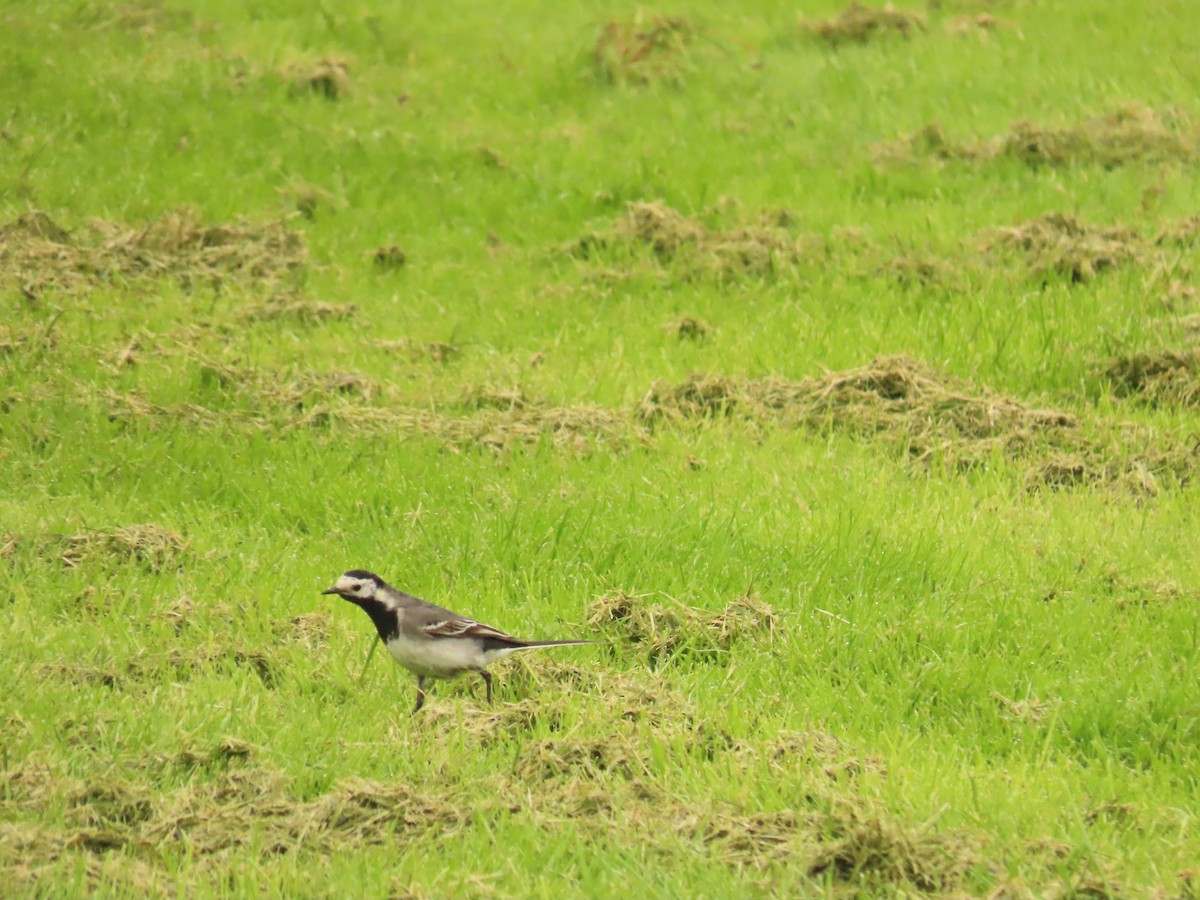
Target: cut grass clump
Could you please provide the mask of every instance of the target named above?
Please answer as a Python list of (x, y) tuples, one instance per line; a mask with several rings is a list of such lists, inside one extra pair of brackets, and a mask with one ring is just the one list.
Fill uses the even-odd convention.
[(989, 35), (998, 31), (1002, 22), (989, 12), (979, 12), (972, 14), (964, 13), (956, 15), (945, 21), (942, 29), (949, 35), (959, 37), (975, 36), (982, 42), (986, 41)]
[(940, 123), (932, 122), (915, 132), (890, 140), (874, 144), (872, 148), (872, 155), (877, 164), (900, 163), (909, 163), (919, 159), (931, 159), (941, 161), (974, 161), (988, 156), (986, 145), (976, 142), (959, 142), (949, 137)]
[(756, 637), (773, 638), (780, 618), (773, 608), (754, 595), (746, 594), (729, 602), (720, 613), (706, 621), (706, 628), (713, 636), (718, 646), (727, 647), (740, 640)]
[(313, 408), (333, 398), (347, 398), (357, 402), (369, 402), (381, 392), (381, 386), (373, 380), (355, 373), (335, 371), (322, 372), (307, 370), (287, 369), (280, 371), (234, 367), (213, 361), (205, 361), (199, 367), (200, 385), (203, 390), (216, 390), (228, 394), (241, 401), (257, 414), (266, 415), (277, 410), (301, 411)]
[(690, 316), (685, 315), (664, 324), (663, 329), (681, 341), (699, 341), (707, 337), (711, 330), (711, 326), (703, 320)]
[(1179, 124), (1164, 121), (1155, 111), (1137, 104), (1128, 104), (1072, 125), (1056, 127), (1040, 125), (1024, 120), (1014, 122), (1008, 135), (1000, 140), (996, 155), (1017, 159), (1033, 167), (1090, 164), (1109, 169), (1135, 163), (1190, 162), (1197, 158), (1200, 148), (1195, 135), (1186, 133)]
[(911, 464), (966, 472), (1002, 460), (1023, 469), (1028, 489), (1105, 484), (1121, 485), (1140, 495), (1157, 493), (1157, 479), (1163, 476), (1184, 485), (1200, 471), (1200, 457), (1193, 441), (1100, 422), (1087, 429), (1072, 413), (1030, 407), (1019, 401), (936, 373), (924, 365), (904, 357), (886, 357), (860, 368), (797, 381), (777, 377), (740, 381), (717, 375), (694, 375), (679, 384), (656, 382), (639, 406), (635, 415), (649, 426), (719, 418), (744, 419), (759, 424), (837, 431), (896, 447)]
[(284, 667), (277, 654), (252, 645), (240, 643), (231, 638), (221, 643), (212, 642), (194, 646), (185, 646), (161, 653), (141, 653), (130, 658), (125, 667), (130, 682), (157, 683), (166, 680), (178, 682), (187, 681), (198, 674), (209, 672), (222, 672), (247, 671), (259, 678), (267, 688), (274, 687), (278, 682), (278, 674)]
[(469, 390), (462, 399), (462, 403), (466, 408), (474, 410), (489, 410), (514, 411), (528, 408), (529, 402), (522, 389), (518, 386), (509, 387), (490, 385), (479, 385)]
[(327, 613), (310, 613), (296, 616), (289, 621), (288, 626), (282, 635), (285, 640), (299, 644), (310, 650), (318, 650), (325, 646), (329, 639), (332, 627), (332, 619)]
[(1024, 723), (1036, 724), (1044, 720), (1051, 710), (1051, 704), (1032, 696), (1021, 700), (1013, 700), (997, 692), (993, 692), (993, 696), (997, 702), (1001, 711), (1011, 718)]
[(578, 779), (595, 779), (604, 775), (615, 775), (627, 779), (649, 775), (647, 758), (631, 740), (615, 735), (598, 738), (576, 738), (559, 735), (553, 738), (541, 739), (527, 744), (516, 765), (516, 774), (522, 778), (537, 781), (561, 778)]
[(693, 68), (688, 51), (699, 31), (687, 18), (643, 14), (639, 12), (629, 21), (609, 21), (604, 25), (593, 46), (591, 53), (593, 70), (602, 81), (612, 84), (644, 84), (657, 81), (678, 82)]
[(197, 786), (180, 789), (162, 803), (162, 812), (140, 828), (140, 836), (150, 842), (185, 840), (192, 852), (202, 856), (218, 855), (231, 848), (253, 844), (262, 848), (261, 852), (288, 852), (302, 840), (311, 851), (330, 852), (393, 842), (398, 831), (449, 833), (491, 804), (459, 804), (433, 794), (423, 795), (401, 783), (388, 784), (362, 779), (350, 779), (311, 800), (297, 800), (284, 776), (261, 765), (232, 770)]
[(469, 822), (475, 810), (451, 803), (433, 794), (421, 795), (407, 785), (399, 783), (390, 784), (363, 779), (350, 779), (338, 785), (336, 789), (312, 802), (301, 806), (296, 817), (302, 823), (307, 819), (326, 832), (338, 836), (335, 843), (359, 845), (390, 842), (390, 832), (408, 829), (450, 831)]
[(248, 763), (259, 752), (259, 748), (248, 742), (232, 736), (225, 736), (209, 747), (186, 746), (171, 757), (168, 763), (174, 768), (193, 771), (198, 769), (216, 771), (227, 767), (232, 763)]
[(1200, 235), (1200, 218), (1190, 217), (1162, 227), (1152, 240), (1134, 227), (1120, 225), (1095, 225), (1066, 213), (1050, 212), (1016, 226), (989, 230), (982, 237), (985, 253), (1016, 252), (1024, 256), (1030, 273), (1041, 278), (1054, 273), (1076, 283), (1089, 281), (1098, 274), (1128, 265), (1155, 266), (1173, 266), (1176, 261), (1172, 249), (1190, 247)]
[[(642, 668), (633, 673), (608, 671), (596, 667), (564, 663), (550, 656), (526, 656), (518, 657), (507, 669), (503, 688), (511, 696), (531, 699), (544, 709), (537, 714), (556, 724), (571, 706), (583, 700), (589, 708), (603, 709), (606, 714), (624, 720), (642, 722), (656, 729), (672, 729), (696, 724), (696, 712), (694, 704), (669, 686), (662, 676), (656, 672)], [(561, 698), (564, 706), (549, 702), (552, 698)]]
[(691, 812), (677, 815), (674, 826), (676, 833), (701, 841), (713, 857), (730, 866), (764, 869), (776, 864), (801, 860), (808, 875), (872, 893), (903, 885), (925, 893), (942, 893), (959, 888), (965, 875), (978, 863), (981, 842), (964, 833), (939, 833), (903, 825), (877, 809), (876, 804), (853, 793), (833, 793), (827, 784), (811, 784), (803, 808), (751, 813), (740, 809), (718, 808), (705, 813)]
[(194, 25), (194, 15), (190, 10), (166, 6), (161, 0), (134, 0), (130, 2), (115, 4), (87, 4), (79, 14), (81, 20), (96, 30), (114, 29), (139, 33), (145, 37), (152, 38), (164, 30), (178, 30)]
[(1035, 432), (1075, 428), (1076, 420), (1063, 412), (1030, 409), (1014, 399), (972, 390), (967, 384), (940, 377), (923, 365), (905, 357), (879, 358), (865, 367), (798, 381), (775, 377), (740, 382), (722, 376), (694, 375), (678, 385), (656, 382), (638, 408), (637, 417), (652, 424), (658, 421), (726, 416), (736, 411), (755, 419), (775, 419), (792, 426), (829, 427), (906, 442), (914, 456), (923, 456), (948, 438), (964, 443), (992, 443), (1000, 439), (1023, 443)]
[(976, 863), (978, 849), (960, 835), (931, 833), (903, 826), (881, 815), (863, 801), (835, 802), (823, 822), (815, 823), (823, 838), (807, 863), (808, 873), (817, 876), (828, 876), (839, 882), (858, 884), (910, 884), (923, 891), (941, 892), (953, 889)]
[(218, 287), (228, 280), (253, 282), (274, 281), (302, 268), (307, 258), (303, 238), (281, 221), (259, 225), (202, 225), (193, 210), (181, 209), (167, 213), (139, 229), (98, 218), (74, 233), (61, 228), (43, 212), (25, 213), (0, 229), (0, 285), (16, 286), (32, 297), (47, 289), (77, 292), (102, 284), (149, 285), (159, 279), (173, 278), (186, 288), (204, 282)]
[(96, 780), (88, 783), (82, 783), (67, 792), (68, 819), (77, 825), (93, 827), (136, 825), (152, 818), (154, 796), (149, 786), (141, 783), (130, 784), (114, 780)]
[(269, 688), (276, 684), (282, 664), (278, 657), (248, 645), (240, 645), (232, 641), (221, 645), (213, 643), (181, 647), (164, 653), (138, 653), (120, 664), (97, 665), (74, 662), (55, 662), (42, 665), (37, 670), (43, 680), (78, 686), (96, 686), (121, 689), (127, 692), (139, 689), (149, 689), (165, 680), (175, 683), (186, 682), (201, 674), (230, 673), (240, 670), (251, 672)]
[(1133, 610), (1163, 608), (1178, 603), (1193, 604), (1197, 599), (1197, 593), (1191, 590), (1187, 590), (1174, 580), (1153, 578), (1146, 580), (1131, 579), (1113, 570), (1106, 578), (1106, 587), (1111, 597), (1114, 607), (1121, 610)]
[(239, 320), (246, 322), (285, 322), (306, 326), (315, 326), (326, 322), (346, 320), (355, 316), (359, 309), (354, 303), (333, 303), (301, 299), (293, 297), (281, 296), (253, 306), (241, 311), (238, 315)]
[(985, 241), (985, 248), (991, 250), (1015, 250), (1025, 255), (1032, 273), (1042, 275), (1053, 272), (1069, 278), (1073, 282), (1087, 282), (1099, 273), (1126, 263), (1145, 260), (1148, 247), (1140, 232), (1128, 227), (1093, 225), (1065, 213), (1048, 213), (1014, 227), (997, 229)]
[(424, 708), (420, 720), (434, 734), (448, 739), (455, 734), (468, 734), (486, 745), (510, 743), (515, 739), (539, 729), (557, 733), (566, 729), (574, 711), (584, 710), (607, 719), (606, 732), (626, 721), (643, 723), (665, 738), (685, 729), (693, 739), (699, 722), (694, 703), (669, 686), (658, 673), (643, 668), (635, 674), (609, 671), (591, 666), (565, 663), (547, 656), (525, 655), (508, 662), (497, 680), (496, 689), (500, 701), (494, 705), (484, 703), (480, 684), (472, 679), (433, 687), (441, 695), (468, 697), (469, 701), (455, 705), (443, 703)]
[(1097, 476), (1085, 457), (1079, 454), (1063, 453), (1052, 453), (1049, 457), (1039, 462), (1028, 471), (1026, 478), (1027, 486), (1031, 489), (1066, 489), (1083, 486), (1095, 480)]
[(1200, 406), (1200, 348), (1183, 351), (1164, 350), (1151, 352), (1140, 352), (1118, 357), (1110, 361), (1103, 372), (1104, 377), (1113, 385), (1118, 396), (1136, 398), (1153, 406), (1186, 407)]
[(659, 264), (680, 266), (691, 279), (708, 277), (726, 281), (749, 277), (767, 277), (783, 267), (793, 266), (803, 258), (801, 243), (781, 225), (774, 223), (746, 226), (725, 230), (715, 229), (696, 219), (690, 218), (660, 202), (629, 203), (625, 216), (617, 221), (608, 232), (586, 235), (571, 246), (571, 254), (585, 260), (616, 250), (637, 253), (648, 251)]
[(297, 180), (279, 189), (280, 196), (286, 206), (305, 219), (311, 221), (316, 220), (321, 211), (343, 209), (346, 202), (329, 191), (315, 184)]
[[(1155, 239), (1156, 245), (1189, 248), (1200, 242), (1200, 215), (1192, 215), (1162, 229)], [(1192, 289), (1194, 295), (1195, 289)]]
[(56, 561), (66, 568), (74, 568), (90, 563), (135, 563), (148, 573), (160, 573), (179, 566), (184, 559), (188, 546), (186, 541), (173, 529), (154, 524), (139, 524), (111, 529), (95, 529), (69, 536), (51, 534), (29, 539), (16, 535), (8, 535), (5, 544), (6, 552), (12, 554), (25, 545), (29, 546), (38, 557)]
[(801, 20), (801, 26), (808, 33), (835, 47), (851, 43), (863, 44), (878, 38), (899, 35), (907, 39), (917, 32), (927, 30), (924, 21), (919, 14), (896, 9), (889, 4), (881, 8), (870, 7), (852, 1), (836, 18), (829, 20)]
[(95, 666), (77, 663), (52, 663), (41, 666), (38, 671), (42, 678), (49, 680), (78, 686), (97, 685), (110, 688), (121, 686), (123, 682), (123, 674), (115, 668)]
[(407, 256), (403, 249), (397, 245), (392, 244), (379, 247), (372, 256), (373, 263), (376, 269), (381, 272), (387, 272), (399, 270), (407, 264)]
[(712, 857), (725, 865), (737, 868), (748, 866), (758, 869), (792, 858), (800, 851), (806, 830), (804, 818), (791, 810), (768, 813), (743, 814), (723, 810), (682, 816), (674, 823), (676, 832), (701, 842)]
[(319, 59), (309, 64), (294, 64), (285, 69), (284, 76), (291, 84), (291, 92), (296, 96), (311, 94), (332, 101), (344, 99), (350, 91), (350, 63), (343, 59), (330, 57)]
[(708, 662), (721, 661), (736, 641), (760, 636), (769, 639), (777, 626), (778, 616), (771, 607), (756, 598), (747, 596), (733, 600), (719, 613), (715, 615), (676, 601), (665, 603), (647, 602), (646, 596), (617, 591), (598, 597), (590, 603), (586, 621), (590, 627), (639, 648), (652, 666), (672, 659), (693, 658)]
[(1194, 162), (1200, 155), (1200, 138), (1186, 121), (1173, 114), (1165, 116), (1139, 104), (1127, 104), (1070, 125), (1045, 125), (1022, 119), (1013, 122), (1007, 133), (990, 140), (956, 141), (947, 136), (940, 125), (934, 123), (909, 136), (875, 146), (875, 156), (881, 162), (929, 158), (945, 161), (988, 161), (1000, 158), (1015, 159), (1033, 168), (1090, 165), (1111, 169), (1126, 165), (1177, 162)]
[(375, 346), (387, 352), (404, 354), (414, 361), (425, 359), (438, 363), (447, 363), (462, 356), (462, 345), (450, 342), (422, 342), (412, 339), (402, 338), (400, 339), (377, 339), (373, 341)]
[(151, 689), (164, 681), (184, 683), (202, 673), (229, 673), (241, 670), (253, 673), (268, 687), (275, 686), (282, 664), (277, 657), (255, 647), (238, 643), (231, 638), (223, 644), (211, 643), (193, 646), (183, 646), (161, 653), (139, 652), (118, 664), (97, 665), (85, 663), (60, 661), (41, 665), (37, 671), (44, 680), (79, 686), (90, 685), (121, 689), (129, 691), (141, 688)]
[(6, 325), (0, 325), (0, 357), (23, 353), (42, 354), (55, 349), (57, 342), (53, 332), (54, 324), (53, 320), (48, 324), (22, 328), (16, 328)]
[[(566, 711), (567, 701), (565, 697), (554, 695), (527, 697), (517, 700), (511, 699), (519, 695), (506, 671), (503, 680), (498, 680), (497, 687), (499, 695), (503, 700), (495, 705), (487, 705), (478, 697), (470, 703), (455, 704), (443, 703), (431, 705), (421, 711), (422, 726), (449, 739), (455, 735), (466, 734), (484, 746), (510, 743), (543, 725), (555, 731), (559, 730)], [(478, 687), (467, 682), (460, 682), (453, 685), (439, 684), (433, 689), (440, 694), (452, 694), (478, 692)]]
[[(66, 827), (51, 827), (27, 820), (0, 825), (0, 869), (7, 877), (27, 873), (31, 881), (61, 858), (76, 858), (90, 870), (115, 849), (139, 851), (182, 844), (196, 864), (189, 867), (189, 878), (198, 879), (224, 868), (230, 850), (251, 847), (262, 854), (305, 853), (328, 854), (394, 842), (398, 833), (426, 836), (450, 834), (477, 815), (487, 815), (503, 802), (421, 794), (404, 784), (350, 779), (311, 799), (299, 799), (287, 779), (274, 769), (256, 765), (225, 771), (169, 791), (153, 790), (148, 784), (106, 778), (82, 783), (76, 780), (40, 795), (34, 807), (43, 811), (60, 804), (66, 807)], [(167, 872), (150, 865), (143, 874), (150, 880)], [(113, 873), (128, 876), (127, 865)], [(126, 853), (112, 858), (134, 861)]]
[(894, 256), (885, 263), (876, 267), (874, 271), (875, 276), (893, 281), (902, 286), (920, 289), (932, 286), (947, 285), (956, 285), (959, 273), (954, 265), (945, 259), (920, 251), (914, 251), (905, 254)]
[(766, 744), (745, 748), (745, 752), (762, 760), (768, 765), (781, 771), (789, 771), (801, 767), (809, 768), (818, 767), (829, 779), (838, 780), (868, 773), (881, 777), (887, 773), (883, 758), (876, 756), (865, 756), (854, 753), (844, 742), (828, 732), (808, 730), (803, 732), (789, 731), (781, 732), (774, 740)]
[[(999, 269), (1011, 258), (1023, 263), (1023, 269), (1036, 277), (1061, 276), (1080, 283), (1124, 265), (1172, 265), (1178, 262), (1168, 255), (1171, 249), (1192, 247), (1200, 238), (1200, 215), (1162, 226), (1152, 238), (1132, 226), (1092, 224), (1067, 213), (1049, 212), (1015, 226), (985, 229), (978, 238), (981, 247), (952, 259), (917, 248), (897, 254), (894, 249), (870, 240), (858, 229), (841, 229), (828, 238), (792, 233), (790, 218), (763, 214), (755, 224), (725, 228), (709, 223), (725, 212), (724, 206), (705, 210), (700, 217), (690, 217), (660, 202), (629, 203), (624, 215), (615, 220), (608, 230), (586, 234), (566, 248), (573, 257), (596, 265), (589, 275), (601, 281), (619, 281), (637, 273), (646, 264), (678, 273), (684, 282), (712, 279), (721, 283), (781, 277), (807, 265), (814, 268), (834, 260), (847, 271), (865, 279), (884, 279), (922, 288), (931, 285), (954, 285), (964, 279), (964, 272)], [(929, 127), (917, 139), (943, 158), (968, 158), (971, 152), (948, 141), (938, 127)], [(685, 321), (680, 319), (683, 337), (692, 335)]]
[(136, 394), (104, 389), (84, 393), (91, 400), (100, 402), (111, 421), (164, 426), (180, 423), (197, 429), (249, 433), (285, 433), (295, 428), (337, 429), (367, 434), (396, 431), (427, 435), (458, 448), (484, 447), (501, 452), (549, 439), (556, 447), (584, 455), (600, 448), (618, 450), (646, 445), (650, 438), (646, 430), (623, 411), (585, 405), (562, 407), (509, 403), (486, 388), (468, 392), (459, 413), (434, 411), (425, 406), (371, 405), (376, 393), (389, 393), (374, 381), (347, 373), (303, 374), (278, 380), (252, 375), (243, 380), (228, 380), (229, 367), (213, 366), (209, 384), (229, 394), (235, 403), (217, 408), (194, 403), (161, 405)]

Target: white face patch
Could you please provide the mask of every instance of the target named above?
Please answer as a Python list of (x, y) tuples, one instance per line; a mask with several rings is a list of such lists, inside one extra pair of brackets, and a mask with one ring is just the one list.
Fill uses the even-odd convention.
[(370, 598), (375, 593), (375, 583), (369, 579), (358, 579), (342, 575), (334, 587), (341, 593), (364, 599)]

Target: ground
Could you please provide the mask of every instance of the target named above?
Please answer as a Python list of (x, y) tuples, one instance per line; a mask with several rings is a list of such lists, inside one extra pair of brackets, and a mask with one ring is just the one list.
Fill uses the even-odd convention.
[[(886, 9), (811, 3), (414, 5), (202, 2), (17, 2), (0, 11), (0, 224), (0, 870), (5, 897), (544, 897), (921, 896), (1190, 898), (1200, 889), (1197, 783), (1200, 760), (1200, 273), (1200, 29), (1193, 3), (953, 1)], [(497, 703), (487, 708), (478, 678), (436, 687), (413, 717), (414, 681), (375, 648), (369, 619), (321, 590), (353, 568), (523, 637), (600, 639), (496, 665)]]

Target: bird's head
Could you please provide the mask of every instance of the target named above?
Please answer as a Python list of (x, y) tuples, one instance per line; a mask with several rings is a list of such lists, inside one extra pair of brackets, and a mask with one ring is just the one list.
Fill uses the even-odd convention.
[(380, 577), (371, 572), (363, 570), (352, 570), (344, 573), (333, 586), (323, 591), (322, 594), (330, 594), (337, 595), (351, 602), (359, 602), (372, 599), (384, 583)]

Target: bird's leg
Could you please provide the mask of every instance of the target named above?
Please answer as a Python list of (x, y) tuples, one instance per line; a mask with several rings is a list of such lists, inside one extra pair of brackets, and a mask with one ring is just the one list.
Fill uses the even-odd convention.
[(485, 670), (481, 670), (479, 673), (485, 682), (486, 686), (486, 701), (490, 706), (492, 703), (492, 676)]
[(424, 684), (424, 676), (418, 676), (417, 681), (417, 697), (416, 704), (412, 712), (414, 714), (421, 709), (425, 701)]

